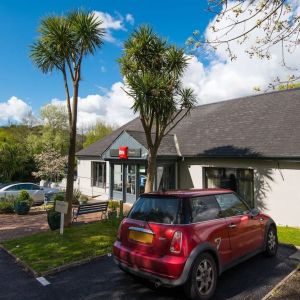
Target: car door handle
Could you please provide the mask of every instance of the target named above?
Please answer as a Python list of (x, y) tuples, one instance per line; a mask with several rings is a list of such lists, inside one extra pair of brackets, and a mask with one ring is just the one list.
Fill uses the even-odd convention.
[(238, 225), (234, 224), (231, 224), (227, 227), (232, 228), (234, 228)]

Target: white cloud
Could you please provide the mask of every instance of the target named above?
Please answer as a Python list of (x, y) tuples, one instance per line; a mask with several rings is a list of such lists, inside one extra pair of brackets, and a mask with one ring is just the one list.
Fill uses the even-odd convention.
[(21, 122), (24, 117), (25, 117), (32, 112), (32, 108), (26, 103), (22, 100), (14, 96), (13, 96), (5, 102), (0, 102), (0, 123), (5, 123), (9, 121), (12, 121)]
[(131, 14), (127, 14), (125, 18), (127, 22), (131, 25), (134, 25), (134, 20), (135, 22), (133, 15)]
[[(96, 95), (89, 95), (84, 98), (79, 98), (78, 105), (78, 127), (85, 127), (94, 123), (99, 120), (111, 124), (115, 124), (122, 125), (129, 121), (134, 117), (133, 113), (131, 109), (133, 102), (122, 89), (125, 85), (121, 82), (114, 83), (106, 94), (102, 95), (94, 94)], [(51, 103), (58, 105), (65, 105), (65, 101), (57, 99), (52, 99)]]
[[(114, 37), (112, 31), (118, 31), (123, 30), (121, 31), (126, 31), (126, 28), (124, 22), (124, 17), (118, 13), (116, 17), (115, 17), (107, 13), (99, 11), (93, 11), (94, 15), (95, 14), (96, 18), (98, 18), (102, 21), (101, 28), (104, 28), (106, 31), (106, 35), (105, 33), (104, 39), (108, 42), (119, 44), (118, 40)], [(125, 18), (125, 21), (132, 25), (134, 21), (134, 19), (132, 15), (131, 14), (127, 14)]]
[[(281, 65), (281, 51), (280, 46), (276, 46), (271, 49), (272, 55), (271, 60), (262, 60), (255, 58), (250, 58), (244, 51), (248, 44), (243, 44), (233, 43), (233, 50), (239, 58), (235, 61), (231, 61), (224, 48), (218, 48), (214, 55), (211, 55), (209, 63), (203, 63), (195, 56), (190, 57), (189, 65), (184, 75), (183, 80), (184, 85), (193, 88), (198, 98), (198, 103), (202, 104), (240, 97), (255, 93), (254, 87), (260, 86), (263, 91), (272, 80), (278, 76), (284, 79), (288, 77), (290, 71)], [(108, 89), (104, 89), (100, 87), (102, 94), (89, 95), (84, 98), (79, 98), (78, 113), (78, 127), (90, 124), (100, 120), (113, 124), (121, 125), (131, 120), (134, 116), (131, 109), (133, 102), (123, 90), (124, 82), (116, 82)], [(300, 55), (300, 48), (296, 51), (286, 56), (286, 62), (291, 66), (300, 68), (300, 62), (298, 58)], [(249, 38), (248, 45), (252, 43), (257, 36)], [(121, 28), (123, 23), (117, 23), (114, 28)], [(206, 34), (209, 36), (214, 34), (207, 29)], [(54, 104), (58, 100), (52, 100)], [(112, 19), (109, 23), (114, 23)]]
[[(269, 60), (265, 59), (251, 58), (244, 50), (248, 48), (255, 42), (257, 36), (261, 36), (264, 34), (262, 29), (250, 36), (246, 43), (241, 44), (237, 43), (232, 43), (231, 49), (237, 56), (237, 60), (231, 61), (226, 51), (225, 47), (219, 47), (210, 60), (208, 64), (204, 64), (195, 57), (191, 57), (189, 66), (183, 78), (185, 86), (192, 87), (195, 91), (198, 97), (198, 104), (207, 103), (230, 99), (256, 93), (253, 87), (260, 87), (263, 92), (271, 82), (278, 76), (283, 80), (287, 80), (290, 75), (295, 73), (282, 65), (281, 45), (276, 45), (271, 48), (271, 57)], [(286, 54), (285, 59), (288, 66), (300, 69), (300, 47), (292, 53)], [(206, 38), (213, 39), (216, 34), (210, 30), (210, 23), (206, 31)], [(226, 26), (229, 18), (221, 21), (220, 27)]]

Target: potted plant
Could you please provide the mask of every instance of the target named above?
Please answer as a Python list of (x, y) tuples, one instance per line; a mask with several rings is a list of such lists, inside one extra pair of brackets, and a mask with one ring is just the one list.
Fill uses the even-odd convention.
[(18, 195), (14, 203), (14, 208), (15, 212), (19, 215), (24, 215), (28, 214), (31, 207), (33, 203), (33, 199), (31, 198), (29, 194), (26, 190), (22, 190)]
[(108, 218), (111, 219), (116, 218), (117, 216), (117, 210), (120, 206), (120, 205), (119, 201), (111, 200), (110, 200), (108, 204), (109, 211), (108, 212)]
[(60, 213), (55, 211), (55, 205), (56, 201), (65, 201), (65, 198), (63, 194), (56, 194), (54, 198), (54, 202), (53, 206), (49, 209), (47, 211), (47, 218), (48, 224), (51, 230), (55, 230), (60, 228)]

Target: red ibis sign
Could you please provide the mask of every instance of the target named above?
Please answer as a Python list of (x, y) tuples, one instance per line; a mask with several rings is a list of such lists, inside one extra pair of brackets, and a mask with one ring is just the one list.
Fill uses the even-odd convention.
[(126, 146), (120, 146), (119, 149), (119, 156), (117, 156), (121, 159), (128, 159), (128, 147)]

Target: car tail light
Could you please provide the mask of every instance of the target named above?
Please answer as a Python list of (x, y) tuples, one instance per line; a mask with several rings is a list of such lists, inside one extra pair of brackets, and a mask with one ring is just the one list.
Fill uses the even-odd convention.
[(181, 252), (182, 246), (182, 232), (180, 231), (176, 231), (173, 236), (170, 247), (170, 252), (173, 253), (177, 254)]

